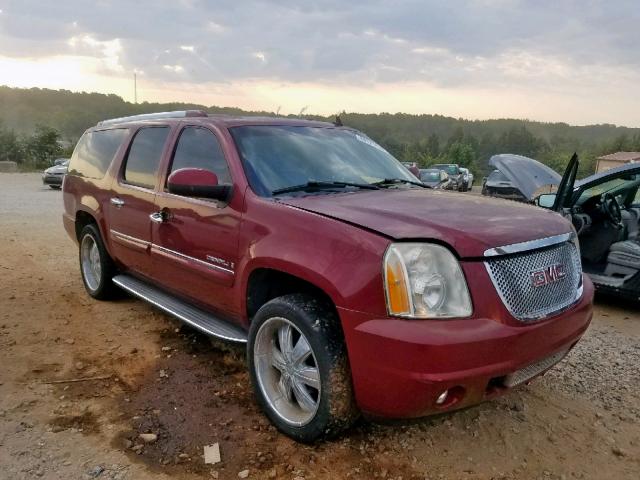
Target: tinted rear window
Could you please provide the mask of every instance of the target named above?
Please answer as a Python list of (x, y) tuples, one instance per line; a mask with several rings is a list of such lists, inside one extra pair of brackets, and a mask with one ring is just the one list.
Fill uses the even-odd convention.
[(112, 129), (110, 130), (94, 131), (85, 133), (79, 141), (75, 148), (69, 164), (69, 174), (89, 178), (99, 179), (103, 178), (119, 148), (128, 134), (128, 129)]
[(155, 184), (156, 175), (164, 147), (169, 131), (169, 127), (150, 127), (140, 129), (133, 140), (127, 158), (123, 178), (128, 183), (148, 188), (153, 188)]

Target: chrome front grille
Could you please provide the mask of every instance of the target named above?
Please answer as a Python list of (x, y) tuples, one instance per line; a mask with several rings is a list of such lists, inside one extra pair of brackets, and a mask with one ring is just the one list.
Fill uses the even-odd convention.
[(561, 243), (540, 249), (487, 258), (485, 264), (493, 283), (509, 312), (517, 319), (523, 322), (536, 321), (559, 312), (570, 306), (580, 297), (582, 289), (582, 271), (579, 251), (571, 241)]

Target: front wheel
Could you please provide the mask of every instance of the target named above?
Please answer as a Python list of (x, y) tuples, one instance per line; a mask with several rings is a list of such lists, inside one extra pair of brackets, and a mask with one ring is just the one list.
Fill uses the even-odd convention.
[(82, 229), (79, 241), (79, 254), (80, 266), (83, 283), (87, 292), (94, 298), (102, 300), (111, 298), (115, 295), (116, 289), (115, 285), (112, 283), (112, 279), (116, 272), (116, 266), (106, 250), (99, 231), (95, 224), (89, 224)]
[(253, 321), (249, 332), (248, 361), (251, 379), (258, 403), (272, 423), (282, 432), (298, 441), (309, 442), (334, 436), (353, 424), (359, 414), (355, 404), (346, 348), (337, 317), (332, 308), (316, 298), (301, 294), (291, 294), (274, 299), (260, 308)]

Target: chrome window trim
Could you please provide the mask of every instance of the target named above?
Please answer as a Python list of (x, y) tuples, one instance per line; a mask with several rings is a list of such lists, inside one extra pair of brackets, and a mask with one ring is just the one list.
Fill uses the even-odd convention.
[[(181, 195), (174, 194), (165, 190), (156, 193), (157, 197), (166, 197), (187, 202), (193, 204), (201, 206), (212, 207), (219, 209), (225, 208), (229, 205), (229, 201), (223, 202), (219, 200), (213, 199), (205, 199), (197, 197), (189, 197)], [(233, 184), (221, 184), (222, 186), (227, 185), (233, 188)]]
[(528, 251), (546, 247), (562, 243), (569, 241), (573, 239), (574, 233), (568, 231), (568, 233), (517, 243), (492, 248), (485, 250), (484, 257), (491, 257)]

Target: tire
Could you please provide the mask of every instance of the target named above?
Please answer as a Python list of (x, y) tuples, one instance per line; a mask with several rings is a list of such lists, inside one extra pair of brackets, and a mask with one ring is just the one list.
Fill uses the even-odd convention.
[(81, 274), (84, 286), (88, 294), (92, 297), (99, 300), (107, 300), (115, 297), (117, 292), (117, 288), (112, 282), (112, 278), (117, 272), (116, 266), (106, 250), (99, 231), (95, 224), (89, 224), (82, 229), (79, 241), (79, 258)]
[[(338, 319), (332, 307), (312, 296), (304, 294), (290, 294), (271, 300), (259, 309), (250, 327), (247, 352), (250, 376), (258, 404), (277, 429), (295, 440), (307, 443), (322, 439), (334, 437), (352, 425), (360, 414), (355, 403), (346, 347)], [(305, 352), (303, 336), (310, 351), (299, 364), (295, 359), (295, 353)], [(283, 338), (287, 343), (287, 338), (292, 339), (288, 343), (292, 348), (283, 348)], [(288, 350), (292, 355), (282, 353)]]
[(50, 188), (56, 190), (60, 190), (61, 188), (61, 186), (55, 185), (49, 185)]

